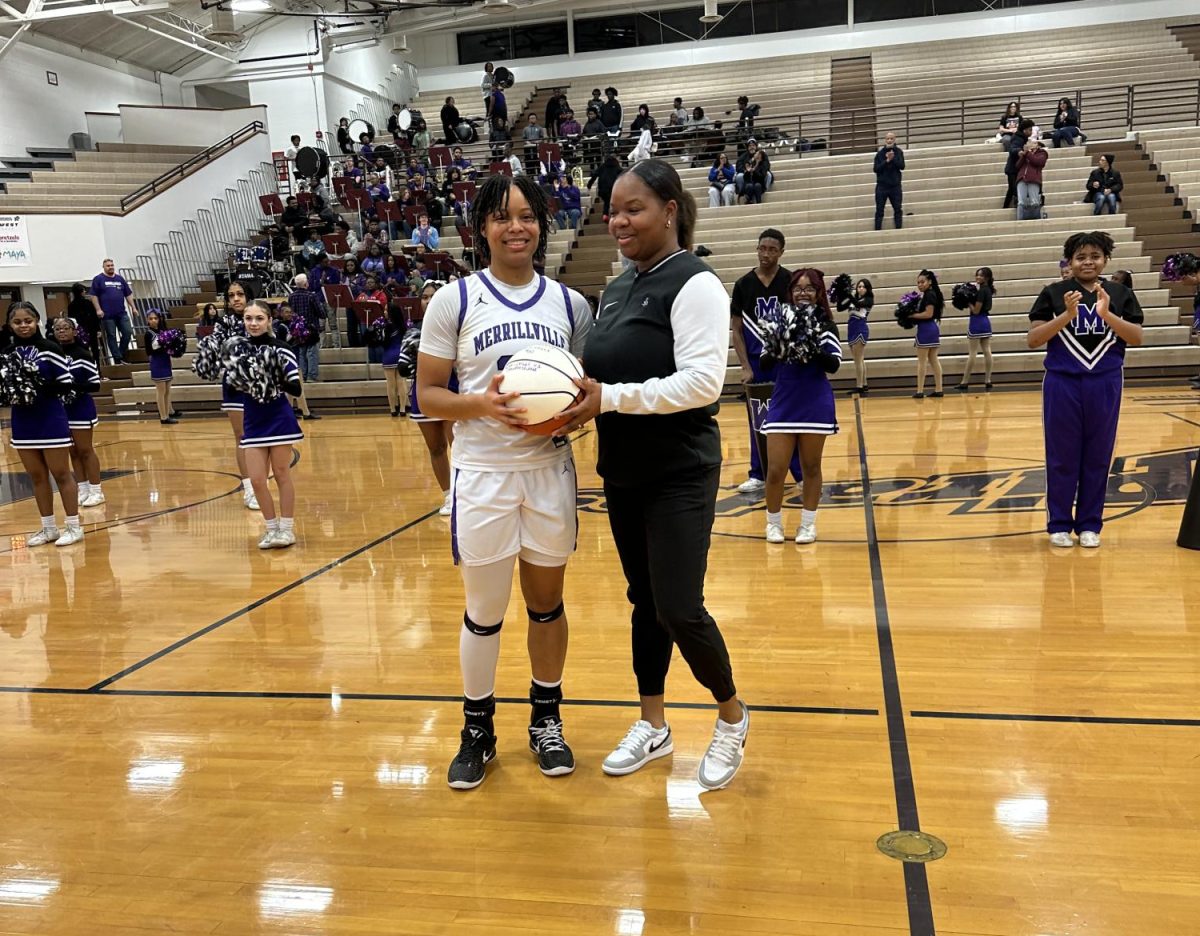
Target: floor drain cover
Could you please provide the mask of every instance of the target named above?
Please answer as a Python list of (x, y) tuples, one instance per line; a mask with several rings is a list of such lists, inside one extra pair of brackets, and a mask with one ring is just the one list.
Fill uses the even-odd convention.
[(941, 859), (947, 853), (947, 846), (938, 838), (930, 834), (916, 831), (899, 830), (886, 833), (878, 838), (876, 843), (879, 850), (887, 856), (901, 861), (922, 863)]

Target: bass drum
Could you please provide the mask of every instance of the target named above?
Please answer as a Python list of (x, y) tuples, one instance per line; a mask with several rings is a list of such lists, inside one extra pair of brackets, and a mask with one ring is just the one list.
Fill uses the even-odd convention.
[(513, 86), (515, 79), (511, 70), (504, 66), (500, 66), (494, 70), (493, 77), (494, 83), (500, 87), (507, 89)]
[(473, 123), (464, 120), (457, 125), (454, 130), (457, 140), (463, 144), (468, 144), (478, 142), (479, 138), (478, 130)]
[(295, 161), (296, 171), (299, 176), (315, 181), (328, 177), (330, 168), (328, 154), (323, 150), (319, 150), (313, 147), (301, 147), (296, 154)]
[(375, 138), (375, 129), (371, 123), (362, 119), (354, 119), (349, 123), (348, 130), (351, 141), (357, 145), (360, 141), (360, 136), (364, 133), (368, 135), (368, 140), (373, 142)]

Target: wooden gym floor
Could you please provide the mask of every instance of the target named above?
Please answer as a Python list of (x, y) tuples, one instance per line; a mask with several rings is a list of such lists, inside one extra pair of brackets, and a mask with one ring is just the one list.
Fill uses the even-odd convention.
[[(1102, 549), (1052, 553), (1043, 536), (1040, 396), (1022, 391), (931, 400), (838, 401), (842, 432), (827, 444), (819, 543), (767, 548), (761, 500), (736, 494), (748, 457), (743, 411), (733, 403), (722, 412), (727, 459), (708, 579), (708, 603), (729, 641), (739, 688), (754, 709), (745, 767), (730, 789), (701, 796), (693, 775), (714, 715), (680, 660), (669, 687), (677, 753), (626, 779), (604, 777), (598, 765), (634, 717), (625, 593), (594, 476), (594, 435), (580, 440), (581, 538), (566, 584), (572, 631), (564, 715), (580, 768), (570, 778), (542, 778), (526, 750), (524, 615), (519, 598), (510, 607), (498, 684), (500, 756), (481, 790), (455, 794), (443, 782), (459, 731), (457, 653), (462, 591), (416, 426), (378, 414), (304, 424), (295, 549), (259, 553), (260, 518), (243, 509), (224, 420), (104, 423), (97, 433), (106, 472), (107, 508), (89, 512), (87, 541), (68, 550), (9, 548), (11, 535), (36, 527), (36, 513), (10, 448), (0, 480), (0, 794), (0, 933), (23, 934), (609, 934), (616, 936), (906, 934), (1179, 936), (1200, 933), (1200, 556), (1173, 545), (1200, 432), (1200, 395), (1173, 387), (1127, 392)], [(916, 826), (946, 841), (947, 856), (927, 865), (898, 863), (875, 848), (881, 833)], [(784, 516), (794, 534), (798, 504)]]

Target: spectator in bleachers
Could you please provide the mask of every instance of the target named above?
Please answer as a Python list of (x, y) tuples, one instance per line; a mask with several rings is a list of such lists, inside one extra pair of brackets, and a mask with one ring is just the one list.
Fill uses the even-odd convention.
[(1020, 104), (1016, 101), (1011, 101), (999, 121), (997, 132), (1000, 142), (1006, 149), (1017, 132), (1021, 123)]
[(599, 116), (602, 107), (604, 103), (604, 99), (599, 88), (592, 89), (591, 98), (587, 105), (588, 109), (594, 108)]
[(896, 145), (896, 134), (889, 131), (885, 136), (884, 145), (876, 154), (874, 160), (874, 170), (876, 177), (875, 200), (876, 209), (874, 223), (875, 230), (882, 230), (885, 203), (890, 202), (893, 210), (895, 229), (903, 228), (902, 191), (902, 178), (905, 167), (905, 157), (902, 149)]
[(568, 104), (561, 113), (558, 136), (565, 143), (577, 143), (582, 135), (583, 129), (575, 118), (573, 111)]
[(465, 157), (461, 146), (455, 146), (452, 151), (452, 166), (460, 170), (466, 178), (473, 179), (476, 174), (472, 164), (471, 160)]
[(82, 331), (83, 335), (77, 335), (77, 340), (90, 350), (94, 361), (99, 365), (101, 361), (100, 346), (101, 323), (96, 307), (88, 297), (88, 289), (83, 283), (74, 283), (71, 289), (72, 297), (67, 306), (67, 316), (76, 322), (77, 331)]
[(507, 128), (509, 119), (506, 98), (502, 89), (497, 86), (492, 93), (492, 104), (490, 112), (493, 124), (499, 124)]
[[(358, 261), (354, 258), (345, 259), (342, 275), (343, 282), (349, 288), (352, 295), (356, 300), (366, 290), (366, 278), (359, 268)], [(357, 314), (348, 306), (345, 310), (345, 319), (349, 347), (361, 347), (363, 343), (360, 324)]]
[(359, 155), (367, 163), (373, 162), (374, 158), (374, 150), (369, 136), (365, 131), (359, 135)]
[(1018, 204), (1017, 213), (1017, 220), (1030, 220), (1042, 217), (1042, 191), (1043, 171), (1048, 158), (1048, 152), (1041, 142), (1029, 138), (1018, 154), (1016, 163), (1017, 195)]
[(353, 180), (361, 181), (365, 176), (365, 171), (362, 164), (361, 159), (357, 154), (350, 158), (349, 164), (345, 171), (345, 175)]
[(365, 250), (369, 253), (372, 247), (379, 246), (381, 250), (385, 249), (389, 243), (390, 238), (387, 231), (383, 230), (379, 221), (371, 221), (368, 225), (366, 234), (365, 234), (361, 244), (361, 249)]
[(432, 136), (424, 119), (418, 117), (414, 122), (414, 131), (411, 138), (411, 144), (418, 158), (423, 162), (428, 161), (428, 152), (432, 142)]
[(657, 127), (652, 119), (641, 127), (637, 142), (629, 157), (629, 163), (632, 164), (652, 157), (657, 147), (654, 138)]
[(368, 255), (362, 262), (361, 268), (364, 273), (374, 275), (378, 278), (384, 271), (384, 265), (382, 249), (379, 243), (377, 242), (372, 244), (368, 251)]
[(676, 97), (673, 102), (671, 113), (675, 116), (677, 125), (682, 126), (686, 126), (689, 119), (689, 114), (683, 103), (682, 97)]
[(648, 104), (640, 104), (638, 110), (638, 112), (631, 125), (631, 135), (636, 136), (640, 135), (644, 127), (649, 126), (653, 121), (650, 115)]
[(391, 197), (391, 193), (387, 186), (381, 179), (379, 175), (373, 173), (368, 177), (367, 192), (373, 201), (389, 201)]
[(308, 238), (303, 243), (300, 256), (300, 264), (304, 270), (310, 269), (316, 265), (319, 257), (325, 253), (324, 243), (320, 235), (315, 230), (309, 232)]
[(589, 106), (587, 113), (587, 120), (582, 130), (583, 152), (584, 158), (587, 163), (594, 166), (598, 163), (601, 154), (604, 148), (604, 140), (606, 133), (604, 126), (600, 119), (598, 108)]
[(1065, 280), (1070, 278), (1072, 274), (1069, 260), (1064, 259), (1060, 261), (1059, 265), (1060, 273), (1060, 279)]
[[(326, 286), (340, 285), (343, 281), (343, 272), (333, 265), (331, 258), (327, 254), (323, 254), (319, 257), (317, 266), (307, 274), (307, 280), (311, 289), (319, 293)], [(346, 258), (347, 264), (354, 258)]]
[(693, 110), (689, 124), (689, 128), (696, 131), (705, 130), (713, 126), (712, 120), (706, 117), (705, 113), (702, 107), (697, 106)]
[(290, 230), (297, 243), (303, 243), (307, 238), (307, 230), (308, 222), (307, 213), (299, 206), (298, 199), (293, 194), (286, 197), (284, 210), (281, 216), (281, 223)]
[(427, 172), (426, 168), (418, 159), (415, 155), (409, 157), (405, 169), (406, 180), (411, 184), (412, 180), (418, 176), (424, 176)]
[(735, 204), (737, 196), (734, 181), (735, 172), (725, 153), (720, 153), (715, 160), (709, 172), (709, 207), (714, 208), (722, 205), (731, 206)]
[(338, 146), (341, 153), (348, 155), (353, 154), (354, 150), (353, 140), (351, 138), (349, 130), (349, 119), (344, 117), (339, 120), (336, 136)]
[(515, 154), (511, 141), (505, 146), (504, 153), (504, 161), (509, 164), (513, 177), (525, 175), (525, 165), (522, 159)]
[(1004, 201), (1003, 208), (1007, 209), (1011, 207), (1016, 199), (1017, 181), (1017, 160), (1027, 141), (1031, 139), (1035, 125), (1033, 120), (1024, 117), (1019, 124), (1017, 133), (1012, 137), (1008, 147), (1008, 157), (1005, 169), (1008, 185)]
[(489, 132), (489, 142), (490, 156), (493, 161), (502, 157), (511, 141), (511, 137), (506, 122), (498, 119), (493, 119)]
[(413, 230), (410, 243), (414, 245), (424, 245), (427, 250), (438, 250), (440, 238), (437, 230), (431, 226), (428, 214), (423, 213), (418, 216), (418, 226)]
[(1054, 118), (1052, 137), (1055, 148), (1060, 148), (1065, 143), (1069, 146), (1075, 145), (1075, 140), (1079, 138), (1086, 142), (1087, 137), (1080, 132), (1080, 114), (1069, 99), (1065, 97), (1059, 100), (1057, 111)]
[[(197, 323), (198, 327), (211, 327), (216, 325), (220, 320), (221, 314), (215, 303), (209, 303), (206, 304), (201, 312), (197, 315)], [(68, 308), (68, 316), (74, 320), (75, 316), (70, 314), (70, 308)], [(78, 287), (82, 284), (76, 284)]]
[(319, 354), (321, 338), (328, 315), (328, 310), (320, 291), (320, 283), (310, 286), (310, 278), (304, 274), (298, 274), (293, 281), (293, 291), (289, 299), (293, 314), (303, 319), (309, 327), (309, 338), (302, 344), (295, 345), (296, 352), (303, 382), (313, 382), (319, 380)]
[(454, 96), (448, 96), (440, 112), (440, 116), (443, 132), (443, 138), (446, 145), (452, 145), (457, 139), (456, 129), (462, 118), (455, 104)]
[(745, 197), (747, 204), (761, 204), (764, 194), (771, 186), (773, 179), (770, 169), (770, 162), (765, 152), (759, 148), (755, 139), (751, 137), (747, 142), (747, 148), (739, 162), (735, 176), (735, 185), (738, 176), (741, 175), (741, 184), (737, 193)]
[(527, 119), (527, 125), (522, 132), (522, 136), (525, 146), (526, 159), (536, 158), (538, 144), (546, 138), (545, 130), (539, 124), (536, 114), (530, 114)]
[(465, 181), (462, 171), (453, 165), (446, 174), (442, 184), (440, 192), (444, 199), (453, 193), (453, 188), (456, 183), (462, 183)]
[(131, 316), (135, 311), (131, 298), (132, 290), (128, 283), (116, 270), (113, 259), (105, 259), (102, 264), (102, 272), (93, 278), (89, 292), (97, 318), (103, 322), (112, 363), (119, 365), (124, 363), (132, 337)]
[(557, 139), (559, 122), (561, 114), (562, 102), (562, 96), (556, 92), (551, 94), (547, 102), (545, 113), (545, 130), (548, 138), (552, 140)]
[(370, 301), (379, 303), (386, 311), (390, 300), (388, 295), (379, 285), (379, 276), (373, 273), (367, 272), (365, 276), (364, 288), (357, 298), (363, 301)]
[[(390, 293), (403, 295), (407, 292), (407, 280), (406, 271), (401, 268), (398, 258), (390, 250), (383, 255), (383, 269), (381, 273), (377, 274), (381, 287)], [(398, 294), (397, 287), (401, 287)]]
[(340, 219), (335, 225), (335, 233), (341, 235), (346, 239), (348, 252), (356, 253), (359, 245), (359, 239), (355, 230), (344, 219)]
[[(738, 97), (737, 102), (737, 109), (739, 116), (737, 127), (740, 131), (744, 131), (748, 133), (753, 131), (755, 118), (759, 115), (760, 107), (758, 104), (751, 105), (747, 96), (743, 95)], [(732, 111), (726, 111), (727, 115), (732, 113)]]
[(597, 193), (603, 201), (603, 220), (607, 223), (611, 203), (612, 189), (623, 168), (615, 155), (609, 154), (604, 161), (593, 173), (587, 184), (589, 191), (595, 183), (597, 185)]
[(619, 133), (622, 126), (622, 106), (618, 99), (618, 90), (611, 86), (604, 89), (606, 98), (600, 108), (600, 119), (608, 133)]
[(487, 62), (484, 67), (484, 71), (480, 86), (481, 95), (483, 99), (485, 110), (485, 114), (490, 117), (492, 114), (492, 107), (494, 103), (493, 93), (495, 88), (494, 77), (494, 66), (492, 62)]
[(1113, 168), (1114, 154), (1105, 154), (1100, 157), (1097, 168), (1090, 173), (1084, 200), (1094, 204), (1094, 215), (1101, 215), (1106, 204), (1111, 215), (1117, 213), (1117, 206), (1121, 199), (1120, 194), (1123, 188), (1123, 180), (1120, 172)]
[(568, 225), (574, 230), (578, 227), (582, 217), (581, 193), (570, 176), (564, 173), (561, 177), (556, 179), (553, 196), (558, 199), (559, 209), (556, 216), (560, 231)]
[(407, 140), (407, 136), (400, 126), (400, 116), (403, 109), (401, 105), (397, 103), (393, 103), (392, 108), (392, 113), (388, 118), (386, 127), (395, 142), (399, 143), (402, 138)]

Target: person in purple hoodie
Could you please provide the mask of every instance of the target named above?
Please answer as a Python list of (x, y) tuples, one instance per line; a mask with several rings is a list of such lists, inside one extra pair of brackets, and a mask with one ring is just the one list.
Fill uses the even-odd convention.
[(89, 292), (97, 313), (103, 324), (112, 361), (117, 365), (123, 364), (131, 342), (132, 331), (130, 315), (134, 310), (131, 299), (132, 289), (124, 278), (116, 273), (114, 261), (106, 258), (102, 265), (103, 272), (93, 278)]
[(577, 228), (582, 217), (581, 200), (581, 193), (568, 174), (555, 178), (552, 195), (558, 201), (558, 210), (554, 216), (560, 231), (569, 225), (573, 229)]

